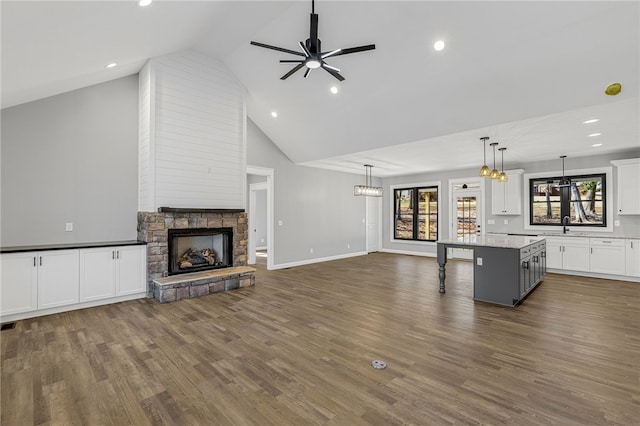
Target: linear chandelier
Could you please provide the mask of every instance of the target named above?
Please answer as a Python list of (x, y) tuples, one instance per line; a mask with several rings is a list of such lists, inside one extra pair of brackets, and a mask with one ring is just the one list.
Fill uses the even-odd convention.
[(354, 185), (354, 196), (365, 196), (382, 197), (383, 194), (382, 187), (373, 186), (372, 181), (371, 168), (374, 166), (365, 163), (365, 185)]

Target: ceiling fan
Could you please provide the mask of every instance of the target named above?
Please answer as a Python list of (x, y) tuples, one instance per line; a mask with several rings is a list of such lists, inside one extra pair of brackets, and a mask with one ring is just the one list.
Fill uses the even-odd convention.
[(312, 12), (310, 15), (310, 37), (304, 42), (298, 42), (301, 52), (253, 41), (250, 44), (260, 47), (266, 48), (304, 57), (303, 59), (290, 59), (280, 60), (280, 63), (296, 63), (297, 65), (281, 77), (281, 80), (285, 80), (306, 65), (304, 76), (306, 79), (312, 69), (322, 68), (334, 77), (340, 81), (346, 80), (340, 73), (340, 69), (328, 65), (324, 60), (331, 57), (375, 49), (375, 44), (366, 45), (355, 47), (322, 52), (321, 49), (321, 41), (318, 37), (318, 16), (314, 10), (314, 0), (312, 0)]

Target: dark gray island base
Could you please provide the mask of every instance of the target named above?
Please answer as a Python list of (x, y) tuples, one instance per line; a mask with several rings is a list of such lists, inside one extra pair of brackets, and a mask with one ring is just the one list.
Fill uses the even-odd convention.
[(515, 306), (527, 296), (543, 278), (546, 272), (546, 243), (545, 238), (517, 236), (476, 236), (473, 241), (461, 241), (453, 240), (437, 242), (437, 259), (439, 266), (439, 293), (445, 293), (445, 288), (447, 253), (447, 248), (458, 248), (473, 249), (474, 280), (473, 284), (474, 292), (473, 296), (475, 300), (510, 306)]

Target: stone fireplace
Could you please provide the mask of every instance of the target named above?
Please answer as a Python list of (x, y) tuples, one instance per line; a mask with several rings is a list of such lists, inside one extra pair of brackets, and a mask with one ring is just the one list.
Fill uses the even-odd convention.
[(194, 297), (218, 291), (222, 291), (254, 284), (253, 268), (247, 268), (248, 232), (247, 214), (243, 209), (193, 209), (160, 207), (157, 212), (138, 212), (138, 240), (147, 242), (147, 295), (164, 302)]

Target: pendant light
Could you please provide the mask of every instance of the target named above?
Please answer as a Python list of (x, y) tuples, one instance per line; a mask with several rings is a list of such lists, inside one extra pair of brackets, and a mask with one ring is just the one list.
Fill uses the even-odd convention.
[(568, 187), (572, 184), (571, 183), (569, 179), (565, 177), (565, 161), (566, 155), (564, 155), (560, 156), (560, 157), (562, 161), (562, 177), (560, 181), (558, 186), (561, 187)]
[(499, 144), (495, 142), (493, 143), (490, 144), (490, 145), (493, 149), (493, 168), (490, 173), (490, 178), (496, 180), (494, 179), (498, 179), (499, 175), (499, 173), (497, 169), (496, 170), (495, 159), (495, 147)]
[(483, 165), (480, 170), (479, 175), (481, 177), (489, 177), (491, 173), (490, 169), (489, 168), (486, 164), (486, 141), (490, 139), (489, 137), (481, 137), (480, 139), (483, 143), (483, 159), (484, 157)]
[(382, 187), (377, 187), (373, 186), (372, 181), (371, 168), (374, 166), (365, 164), (365, 185), (354, 185), (354, 196), (367, 196), (382, 197), (383, 194)]
[(501, 182), (506, 182), (508, 181), (508, 177), (506, 173), (504, 171), (504, 151), (508, 148), (504, 147), (498, 149), (500, 151), (502, 155), (501, 162), (501, 172), (498, 177), (498, 181)]

